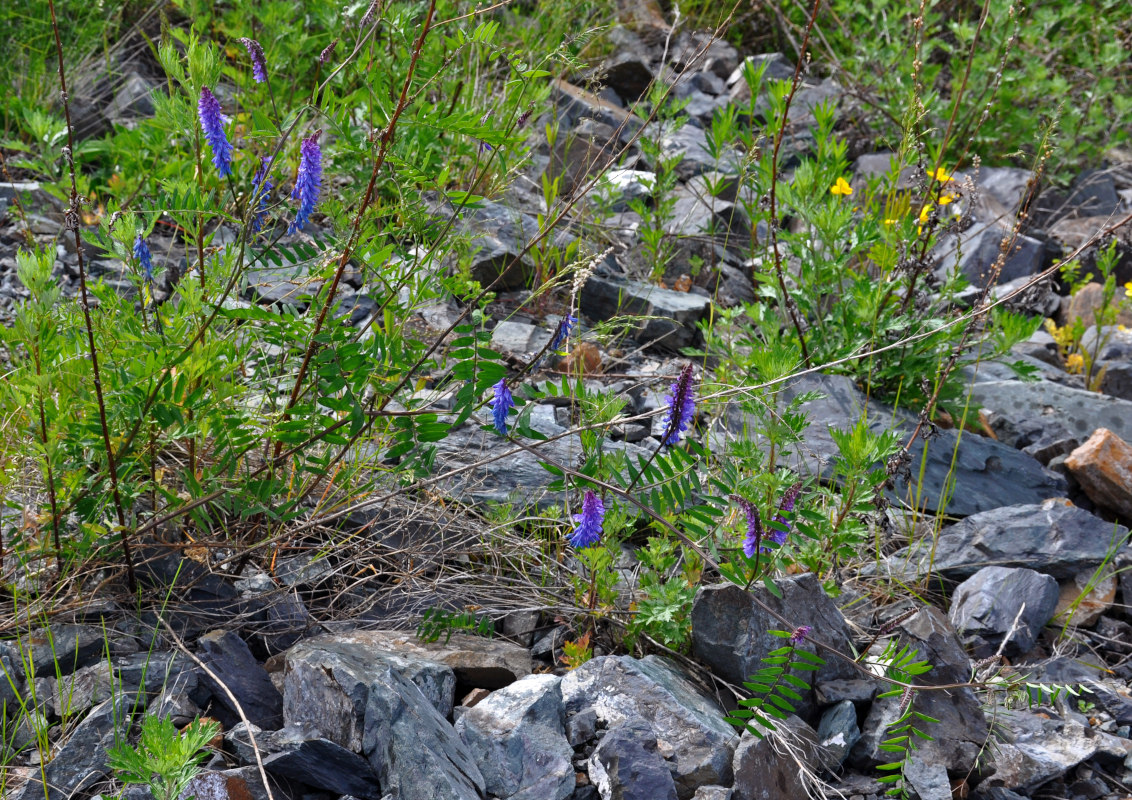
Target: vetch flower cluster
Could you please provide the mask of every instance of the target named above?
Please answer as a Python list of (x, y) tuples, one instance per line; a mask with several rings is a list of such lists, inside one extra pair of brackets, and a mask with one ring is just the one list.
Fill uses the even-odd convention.
[(264, 156), (261, 165), (253, 177), (251, 197), (256, 206), (255, 214), (251, 222), (251, 231), (260, 232), (267, 209), (267, 199), (274, 186), (268, 175), (268, 170), (271, 163), (271, 156)]
[(267, 76), (265, 59), (265, 55), (262, 47), (256, 40), (244, 37), (238, 40), (244, 45), (248, 52), (252, 65), (252, 72), (253, 78), (256, 83), (263, 83), (267, 81)]
[(577, 322), (577, 317), (571, 313), (565, 316), (559, 323), (549, 347), (550, 352), (557, 352), (563, 343), (570, 335)]
[(300, 142), (300, 162), (295, 186), (291, 198), (299, 201), (299, 208), (288, 232), (292, 233), (303, 228), (316, 206), (320, 196), (322, 176), (322, 158), (320, 146), (318, 141), (321, 131), (317, 131)]
[(228, 177), (231, 173), (232, 148), (226, 137), (223, 127), (224, 119), (221, 113), (219, 101), (207, 87), (203, 87), (198, 105), (199, 118), (203, 132), (212, 152), (212, 160), (215, 167), (222, 177)]
[(747, 533), (744, 539), (743, 546), (744, 555), (748, 558), (753, 558), (760, 550), (765, 552), (767, 548), (762, 548), (763, 531), (760, 514), (754, 504), (739, 495), (732, 495), (732, 498), (744, 513), (747, 521)]
[(786, 527), (784, 531), (773, 528), (769, 529), (768, 538), (776, 544), (780, 546), (784, 544), (789, 532), (789, 522), (786, 515), (793, 511), (798, 497), (800, 493), (802, 484), (799, 482), (794, 484), (785, 491), (781, 500), (777, 515), (775, 516), (774, 521)]
[(693, 421), (695, 414), (694, 379), (693, 366), (689, 363), (683, 369), (676, 382), (672, 384), (670, 393), (667, 398), (668, 411), (664, 421), (666, 426), (663, 443), (670, 446), (678, 443), (682, 435), (689, 427)]
[(801, 625), (792, 632), (789, 638), (790, 644), (795, 647), (808, 637), (812, 631), (811, 626), (805, 625)]
[(144, 278), (147, 283), (152, 283), (154, 278), (152, 258), (151, 252), (145, 239), (138, 233), (133, 246), (133, 255), (138, 261), (143, 270), (143, 274)]
[(506, 384), (506, 379), (504, 378), (494, 385), (494, 396), (488, 403), (493, 409), (494, 426), (501, 435), (507, 435), (507, 418), (510, 411), (514, 406), (513, 397)]
[(599, 543), (602, 534), (605, 511), (604, 504), (598, 495), (592, 490), (587, 490), (584, 496), (581, 513), (573, 516), (576, 526), (572, 534), (568, 537), (571, 545), (577, 549), (583, 549)]

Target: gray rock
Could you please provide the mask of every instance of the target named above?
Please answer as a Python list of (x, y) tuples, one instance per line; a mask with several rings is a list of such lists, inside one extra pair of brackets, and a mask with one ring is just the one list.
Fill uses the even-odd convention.
[(978, 637), (983, 646), (974, 648), (977, 657), (986, 657), (993, 654), (1006, 634), (1012, 633), (1003, 651), (1007, 655), (1022, 655), (1032, 650), (1039, 632), (1052, 617), (1059, 597), (1058, 583), (1053, 577), (1030, 570), (987, 566), (959, 585), (952, 597), (949, 618), (961, 637)]
[[(215, 631), (201, 637), (198, 641), (199, 657), (231, 692), (235, 696), (248, 720), (266, 730), (275, 730), (283, 725), (283, 698), (265, 670), (257, 661), (244, 641), (235, 632)], [(240, 713), (220, 684), (209, 675), (203, 673), (200, 680), (212, 691), (216, 706), (226, 712), (231, 724), (240, 719)]]
[(750, 224), (742, 210), (732, 202), (678, 186), (674, 192), (675, 202), (671, 217), (664, 222), (663, 227), (666, 232), (679, 237), (701, 237), (708, 233), (723, 237), (731, 233), (745, 234), (749, 232)]
[(566, 716), (565, 729), (568, 740), (571, 746), (576, 748), (596, 739), (597, 711), (592, 707), (588, 707)]
[(1066, 203), (1065, 216), (1087, 217), (1092, 216), (1111, 216), (1119, 210), (1120, 199), (1117, 194), (1113, 177), (1107, 170), (1087, 170), (1077, 177), (1070, 188), (1070, 195)]
[(920, 800), (952, 800), (952, 790), (946, 767), (939, 763), (930, 763), (917, 753), (912, 756), (904, 773), (905, 777), (914, 790)]
[[(270, 800), (263, 784), (262, 777), (255, 765), (225, 770), (206, 770), (196, 777), (187, 787), (182, 797), (194, 797), (198, 800)], [(272, 783), (273, 796), (278, 800), (294, 795), (287, 791), (269, 775), (269, 779)]]
[(68, 800), (106, 775), (108, 771), (106, 764), (108, 748), (125, 738), (129, 730), (129, 713), (135, 699), (128, 695), (120, 695), (96, 706), (78, 725), (44, 769), (47, 789), (38, 770), (18, 794), (13, 796), (13, 800)]
[(861, 734), (857, 721), (856, 707), (851, 700), (843, 700), (823, 712), (817, 731), (817, 741), (838, 764), (843, 763), (852, 748), (860, 738)]
[(882, 571), (909, 579), (931, 573), (956, 582), (969, 578), (985, 566), (1022, 567), (1039, 571), (1060, 580), (1072, 578), (1079, 572), (1099, 566), (1111, 553), (1112, 548), (1128, 534), (1127, 528), (1107, 522), (1063, 500), (1048, 500), (1038, 505), (1019, 505), (1000, 508), (974, 515), (944, 529), (934, 544), (929, 539), (892, 554), (882, 566)]
[(154, 84), (136, 72), (131, 72), (117, 81), (118, 88), (113, 97), (102, 111), (109, 121), (120, 124), (127, 124), (139, 118), (152, 116), (155, 110), (153, 102)]
[(300, 729), (288, 727), (267, 737), (269, 752), (263, 759), (263, 767), (269, 774), (334, 794), (348, 794), (363, 800), (380, 800), (382, 794), (377, 776), (365, 758), (323, 738), (309, 737)]
[(1018, 209), (1028, 190), (1028, 184), (1033, 175), (1031, 171), (1023, 168), (1005, 167), (981, 167), (978, 173), (977, 189), (991, 197), (1011, 214)]
[(696, 324), (707, 315), (711, 305), (710, 299), (695, 294), (664, 289), (640, 281), (620, 281), (594, 276), (587, 281), (581, 292), (581, 311), (593, 320), (602, 321), (614, 316), (627, 314), (660, 318), (643, 320), (632, 334), (640, 343), (663, 347), (667, 350), (674, 350), (693, 345), (701, 340)]
[[(764, 605), (797, 625), (810, 625), (813, 638), (843, 652), (849, 652), (851, 643), (848, 627), (838, 608), (824, 592), (818, 580), (811, 572), (803, 575), (775, 581), (782, 594), (781, 600), (762, 586), (755, 586), (749, 593), (731, 583), (702, 587), (696, 594), (691, 615), (693, 654), (722, 678), (738, 686), (764, 666), (763, 660), (770, 651), (782, 647), (783, 640), (769, 634), (769, 630), (782, 629), (782, 624), (764, 610)], [(857, 671), (840, 659), (830, 658), (816, 672), (796, 672), (797, 676), (810, 683), (859, 677)], [(809, 715), (815, 706), (812, 691), (804, 694), (804, 699), (795, 712), (803, 716)], [(813, 643), (805, 639), (798, 647), (815, 653)]]
[(1132, 363), (1128, 363), (1113, 361), (1098, 362), (1098, 371), (1103, 370), (1099, 390), (1106, 395), (1128, 401), (1132, 401)]
[(24, 661), (30, 663), (33, 677), (53, 677), (59, 675), (68, 675), (98, 660), (104, 652), (105, 636), (101, 629), (94, 626), (70, 624), (61, 624), (37, 630), (23, 637), (19, 644), (26, 654)]
[(957, 262), (959, 269), (971, 283), (981, 288), (989, 284), (991, 267), (999, 260), (1004, 240), (1010, 241), (1010, 249), (994, 283), (998, 284), (1033, 275), (1041, 271), (1047, 259), (1047, 248), (1044, 242), (1021, 234), (1016, 234), (995, 224), (986, 225), (978, 224), (961, 234), (943, 233), (930, 256), (938, 262), (937, 272), (941, 277), (953, 270)]
[[(729, 148), (717, 158), (711, 154), (706, 136), (702, 129), (687, 124), (673, 130), (671, 123), (652, 123), (646, 126), (643, 136), (658, 138), (661, 150), (662, 158), (671, 158), (681, 154), (681, 159), (675, 167), (676, 175), (684, 181), (708, 171), (718, 171), (730, 174), (737, 173), (741, 157), (737, 152)], [(655, 169), (655, 165), (649, 165), (649, 169)]]
[[(255, 747), (264, 748), (267, 744), (267, 739), (263, 731), (258, 726), (241, 721), (224, 733), (224, 740), (230, 751), (234, 753), (242, 765), (255, 765)], [(255, 746), (252, 745), (254, 736)]]
[(514, 354), (520, 356), (531, 355), (543, 348), (553, 335), (553, 331), (547, 331), (535, 325), (507, 320), (499, 322), (492, 331), (491, 340), (491, 347), (502, 352)]
[(1027, 794), (1048, 782), (1063, 775), (1072, 768), (1093, 756), (1097, 748), (1097, 740), (1086, 726), (1072, 719), (1063, 720), (1019, 710), (996, 709), (996, 729), (1003, 731), (1008, 741), (999, 742), (994, 753), (995, 773), (987, 779), (987, 786), (1019, 790)]
[(817, 776), (835, 765), (836, 761), (818, 745), (816, 732), (796, 716), (775, 723), (777, 730), (760, 739), (745, 731), (734, 756), (734, 768), (733, 800), (784, 800), (788, 798), (804, 798), (808, 796), (806, 774)]
[(465, 712), (454, 726), (467, 745), (483, 776), (487, 792), (502, 799), (519, 800), (564, 800), (572, 794), (575, 784), (571, 745), (566, 738), (563, 722), (564, 710), (559, 677), (551, 675), (531, 675), (495, 692)]
[[(1050, 497), (1063, 496), (1068, 489), (1064, 477), (1043, 468), (1035, 459), (991, 439), (965, 433), (960, 442), (955, 430), (941, 430), (929, 442), (917, 441), (911, 449), (912, 462), (918, 466), (912, 484), (905, 478), (897, 478), (889, 496), (896, 502), (917, 502), (926, 510), (943, 510), (951, 516), (964, 516), (1008, 505), (1039, 502)], [(791, 464), (801, 471), (830, 478), (838, 451), (829, 432), (830, 427), (846, 429), (867, 413), (869, 428), (875, 432), (891, 428), (906, 438), (916, 426), (913, 415), (867, 399), (848, 376), (812, 375), (793, 381), (783, 392), (784, 402), (812, 390), (825, 396), (803, 404), (799, 409), (810, 416), (811, 423), (805, 434), (804, 451), (792, 456)], [(730, 431), (754, 436), (755, 422), (746, 415), (729, 411), (724, 419)], [(926, 450), (922, 479), (917, 471)], [(945, 500), (943, 509), (938, 509), (941, 499)]]
[(972, 399), (987, 412), (993, 429), (1008, 434), (1030, 420), (1042, 425), (1056, 424), (1064, 427), (1068, 433), (1083, 442), (1098, 428), (1106, 427), (1125, 440), (1132, 440), (1132, 402), (1047, 382), (996, 381), (976, 384), (972, 391)]
[(692, 800), (732, 800), (733, 794), (733, 790), (727, 786), (699, 786), (693, 796)]
[(384, 789), (405, 800), (480, 800), (484, 787), (484, 780), (465, 744), (420, 689), (394, 666), (388, 654), (377, 652), (361, 643), (330, 641), (300, 643), (287, 652), (284, 676), (284, 716), (287, 723), (366, 757)]
[[(912, 700), (914, 710), (940, 721), (937, 723), (918, 722), (917, 727), (933, 739), (919, 742), (918, 756), (927, 764), (941, 763), (953, 777), (967, 777), (972, 771), (989, 735), (989, 729), (979, 701), (969, 688), (918, 692)], [(925, 660), (933, 666), (930, 672), (917, 677), (917, 683), (930, 686), (967, 682), (970, 674), (970, 661), (946, 617), (935, 608), (927, 607), (899, 626), (899, 644), (915, 651), (917, 660)], [(862, 737), (850, 755), (855, 766), (870, 766), (891, 761), (893, 756), (879, 747), (889, 737), (888, 728), (901, 714), (901, 696), (889, 696), (875, 700), (862, 728)]]
[(627, 720), (609, 730), (595, 750), (589, 761), (589, 775), (603, 800), (677, 800), (676, 786), (665, 760), (660, 753), (653, 729), (643, 720)]
[(561, 686), (567, 714), (593, 707), (599, 721), (611, 727), (638, 719), (648, 724), (663, 758), (669, 761), (681, 800), (691, 797), (696, 787), (703, 784), (729, 784), (731, 779), (731, 757), (739, 738), (715, 702), (696, 689), (668, 660), (655, 656), (639, 659), (606, 656), (592, 659), (566, 675)]

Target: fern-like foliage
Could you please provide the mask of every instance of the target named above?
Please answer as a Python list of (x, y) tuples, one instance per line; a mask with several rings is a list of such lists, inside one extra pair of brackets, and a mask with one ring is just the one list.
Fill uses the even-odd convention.
[(801, 637), (798, 630), (794, 632), (774, 630), (769, 631), (770, 635), (791, 640), (788, 645), (771, 651), (763, 660), (764, 666), (745, 681), (744, 686), (752, 692), (752, 697), (739, 701), (739, 707), (726, 717), (731, 723), (744, 728), (759, 738), (764, 738), (766, 733), (776, 731), (774, 720), (784, 720), (794, 714), (797, 707), (804, 699), (801, 693), (809, 691), (811, 683), (794, 672), (814, 672), (824, 665), (824, 659), (799, 647)]
[(911, 686), (917, 678), (932, 670), (931, 664), (921, 659), (918, 651), (906, 645), (901, 645), (895, 640), (890, 640), (880, 658), (885, 665), (886, 676), (907, 686), (879, 694), (877, 698), (900, 697), (900, 712), (895, 720), (887, 726), (887, 739), (877, 746), (880, 750), (897, 756), (893, 761), (877, 766), (880, 771), (887, 773), (879, 778), (880, 783), (890, 784), (886, 791), (887, 796), (907, 798), (906, 770), (912, 756), (917, 749), (919, 741), (931, 741), (932, 737), (918, 727), (924, 724), (938, 724), (939, 720), (915, 710), (914, 703), (918, 692)]
[(463, 631), (487, 638), (494, 637), (494, 625), (489, 617), (479, 617), (469, 612), (455, 613), (434, 607), (426, 610), (416, 632), (416, 636), (424, 642), (437, 642), (441, 635), (445, 635), (445, 645), (449, 642), (454, 632)]

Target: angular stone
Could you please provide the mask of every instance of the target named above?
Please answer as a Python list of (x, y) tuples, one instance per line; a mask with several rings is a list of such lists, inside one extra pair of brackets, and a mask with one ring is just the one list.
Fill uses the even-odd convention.
[(327, 640), (302, 642), (287, 653), (284, 675), (284, 716), (287, 723), (366, 757), (378, 778), (381, 787), (404, 800), (479, 800), (484, 789), (483, 777), (462, 740), (416, 685), (404, 676), (388, 655), (362, 643)]
[[(199, 654), (201, 659), (237, 699), (248, 720), (266, 730), (275, 730), (283, 725), (283, 698), (262, 666), (257, 661), (245, 642), (234, 632), (215, 631), (201, 637), (198, 641)], [(210, 675), (202, 674), (200, 679), (212, 692), (216, 705), (227, 713), (231, 724), (240, 719), (239, 712), (222, 687)]]
[(890, 556), (882, 566), (881, 571), (908, 579), (931, 573), (956, 582), (969, 578), (986, 565), (1029, 568), (1060, 579), (1071, 578), (1081, 570), (1095, 568), (1111, 555), (1112, 548), (1127, 535), (1128, 529), (1105, 521), (1063, 500), (1048, 500), (1039, 505), (1016, 505), (976, 514), (944, 529), (934, 544), (929, 540), (898, 551)]
[[(918, 439), (911, 449), (912, 463), (917, 465), (911, 484), (904, 478), (897, 478), (889, 495), (894, 502), (915, 504), (929, 511), (942, 510), (953, 516), (965, 516), (1009, 505), (1038, 502), (1067, 493), (1065, 478), (1042, 467), (1034, 458), (986, 437), (963, 433), (961, 440), (955, 430), (941, 430), (927, 442)], [(838, 452), (829, 428), (847, 429), (866, 414), (871, 432), (893, 430), (905, 439), (917, 425), (914, 415), (867, 399), (848, 376), (812, 375), (791, 382), (783, 391), (784, 403), (806, 392), (817, 392), (824, 397), (800, 405), (800, 411), (809, 415), (811, 423), (805, 434), (805, 448), (789, 457), (791, 465), (802, 472), (831, 478)], [(724, 419), (729, 431), (757, 440), (757, 420), (730, 408)], [(923, 461), (922, 478), (918, 471)]]
[(971, 283), (981, 288), (990, 283), (992, 267), (999, 261), (1004, 242), (1010, 243), (1006, 258), (993, 282), (998, 284), (1033, 275), (1041, 271), (1047, 258), (1047, 249), (1044, 242), (1003, 228), (996, 224), (976, 226), (960, 234), (942, 234), (939, 243), (932, 252), (932, 257), (938, 260), (937, 273), (948, 272), (954, 268), (957, 258), (959, 269)]
[[(952, 777), (968, 777), (989, 737), (989, 729), (979, 701), (969, 688), (918, 692), (913, 699), (913, 709), (935, 719), (940, 723), (917, 722), (917, 727), (933, 739), (919, 742), (918, 754), (926, 764), (941, 763)], [(915, 650), (916, 660), (929, 662), (933, 669), (917, 678), (917, 683), (930, 686), (967, 682), (970, 674), (970, 661), (947, 618), (934, 607), (926, 607), (899, 626), (899, 645)], [(890, 735), (887, 730), (901, 714), (901, 696), (889, 696), (875, 701), (862, 728), (862, 737), (851, 753), (855, 766), (870, 766), (891, 761), (893, 756), (879, 748)]]
[(1072, 719), (1061, 720), (1020, 710), (1010, 710), (999, 708), (996, 712), (996, 730), (1004, 732), (1009, 741), (998, 743), (994, 757), (995, 772), (986, 781), (988, 787), (1001, 787), (1019, 790), (1028, 794), (1048, 782), (1063, 775), (1070, 769), (1093, 756), (1097, 747), (1097, 741), (1088, 728)]
[(70, 624), (60, 624), (47, 628), (39, 629), (23, 637), (19, 643), (31, 665), (33, 677), (53, 677), (57, 675), (67, 675), (98, 660), (105, 650), (105, 635), (101, 629), (93, 626)]
[[(730, 583), (700, 587), (695, 598), (692, 610), (692, 651), (697, 658), (708, 665), (716, 675), (738, 686), (764, 666), (763, 660), (771, 651), (782, 647), (783, 639), (768, 634), (770, 630), (782, 629), (782, 624), (763, 609), (763, 604), (797, 625), (810, 625), (813, 638), (843, 652), (851, 652), (849, 631), (843, 616), (812, 573), (775, 581), (783, 596), (777, 597), (761, 586), (754, 586), (750, 592)], [(816, 672), (798, 672), (796, 676), (811, 683), (859, 677), (857, 671), (840, 659), (829, 658)], [(815, 706), (812, 691), (807, 693), (795, 712), (804, 717), (810, 714)], [(805, 640), (798, 646), (812, 653), (817, 650), (812, 642)]]
[(699, 787), (693, 796), (692, 800), (732, 800), (733, 794), (733, 790), (728, 787), (708, 785)]
[(595, 321), (603, 321), (617, 315), (636, 315), (661, 318), (644, 320), (636, 328), (632, 335), (641, 343), (676, 351), (681, 348), (694, 345), (701, 338), (696, 324), (704, 318), (711, 306), (711, 299), (695, 294), (664, 289), (639, 281), (620, 281), (593, 276), (586, 282), (581, 295), (581, 311)]
[(776, 729), (761, 739), (746, 731), (735, 751), (733, 765), (734, 773), (733, 800), (783, 800), (787, 798), (804, 798), (809, 795), (803, 773), (820, 774), (837, 763), (817, 743), (817, 734), (804, 722), (795, 716), (776, 722)]
[[(642, 135), (646, 136), (659, 137), (662, 158), (671, 158), (681, 154), (681, 159), (675, 167), (676, 175), (684, 182), (707, 171), (717, 171), (730, 174), (738, 173), (740, 158), (738, 153), (729, 147), (717, 157), (711, 154), (706, 135), (702, 129), (689, 125), (685, 125), (673, 130), (670, 124), (650, 123)], [(655, 169), (655, 165), (649, 165), (649, 169)]]
[(363, 800), (380, 800), (382, 793), (377, 777), (370, 765), (363, 757), (323, 738), (308, 737), (299, 729), (288, 727), (265, 738), (270, 751), (263, 759), (264, 769), (270, 774), (332, 794), (347, 794)]
[[(1100, 506), (1115, 512), (1126, 519), (1132, 519), (1132, 445), (1108, 428), (1098, 428), (1087, 441), (1071, 453), (1065, 463), (1088, 497)], [(1128, 414), (1132, 415), (1132, 402), (1116, 401), (1129, 406)], [(1126, 422), (1126, 427), (1132, 429), (1132, 416)], [(1132, 430), (1125, 436), (1132, 438)]]
[[(192, 780), (184, 792), (184, 797), (194, 797), (198, 800), (269, 800), (269, 796), (263, 785), (262, 777), (255, 765), (225, 770), (206, 770)], [(272, 792), (276, 800), (293, 795), (288, 792), (269, 775), (268, 779), (272, 782)]]
[(492, 331), (491, 347), (496, 350), (521, 356), (533, 354), (541, 349), (551, 339), (553, 332), (544, 330), (536, 325), (507, 320), (499, 322)]
[(559, 677), (551, 675), (530, 675), (494, 692), (463, 714), (455, 726), (483, 774), (487, 792), (504, 800), (564, 800), (572, 794), (575, 786), (572, 748), (566, 738), (563, 722), (564, 710)]
[(989, 416), (993, 428), (1008, 433), (1028, 421), (1062, 426), (1068, 434), (1079, 437), (1083, 441), (1099, 428), (1107, 428), (1119, 436), (1132, 438), (1132, 402), (1048, 382), (995, 381), (976, 384), (972, 390), (972, 400), (980, 405)]
[(665, 760), (658, 751), (658, 746), (651, 727), (643, 720), (627, 720), (610, 729), (595, 750), (589, 761), (589, 774), (603, 800), (677, 800), (676, 786)]
[(731, 779), (731, 756), (739, 738), (718, 706), (690, 683), (667, 659), (651, 656), (641, 659), (605, 656), (592, 659), (566, 675), (561, 686), (567, 714), (593, 707), (599, 721), (610, 727), (635, 720), (643, 720), (652, 731), (661, 756), (670, 763), (679, 796), (683, 800), (689, 799), (698, 785), (710, 783), (727, 785)]
[(960, 636), (978, 637), (989, 644), (988, 652), (975, 651), (977, 656), (986, 657), (995, 653), (1004, 635), (1012, 634), (1003, 651), (1008, 655), (1022, 655), (1032, 650), (1039, 632), (1053, 616), (1058, 598), (1058, 586), (1055, 578), (1027, 569), (1014, 569), (1002, 567), (985, 567), (961, 584), (952, 595), (949, 617)]
[(857, 721), (856, 706), (850, 700), (844, 700), (824, 711), (817, 732), (817, 741), (838, 764), (843, 763), (852, 748), (860, 738), (861, 734)]
[(1112, 605), (1116, 597), (1118, 578), (1111, 568), (1105, 569), (1100, 570), (1083, 570), (1071, 579), (1063, 580), (1060, 585), (1060, 592), (1054, 613), (1054, 618), (1060, 624), (1069, 624), (1081, 627), (1091, 627)]

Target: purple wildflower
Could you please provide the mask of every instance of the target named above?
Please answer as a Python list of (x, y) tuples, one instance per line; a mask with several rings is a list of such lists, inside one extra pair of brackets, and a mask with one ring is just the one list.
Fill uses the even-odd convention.
[(668, 412), (665, 418), (666, 427), (663, 443), (670, 446), (678, 443), (682, 433), (691, 425), (695, 414), (695, 401), (693, 385), (694, 381), (693, 367), (690, 363), (685, 366), (676, 382), (672, 385), (670, 394), (667, 398)]
[(792, 646), (796, 646), (809, 636), (812, 630), (811, 626), (803, 625), (796, 628), (791, 634), (789, 638), (790, 643)]
[(321, 52), (318, 58), (318, 63), (324, 65), (331, 59), (335, 50), (339, 40), (336, 38)]
[(571, 545), (577, 549), (583, 549), (598, 543), (601, 537), (605, 512), (605, 508), (602, 501), (594, 491), (587, 490), (583, 499), (581, 513), (572, 516), (577, 525), (572, 534), (568, 537)]
[(292, 233), (303, 228), (318, 202), (320, 192), (322, 176), (321, 151), (318, 141), (321, 131), (317, 131), (310, 136), (302, 140), (300, 148), (300, 162), (295, 186), (291, 198), (299, 201), (299, 208), (288, 232)]
[(373, 22), (377, 14), (381, 7), (381, 0), (371, 0), (371, 1), (367, 10), (359, 22), (359, 27), (364, 30), (368, 28)]
[(251, 194), (252, 202), (256, 204), (256, 210), (251, 225), (252, 232), (260, 232), (267, 209), (267, 199), (274, 186), (268, 175), (268, 170), (271, 163), (271, 156), (265, 156), (262, 160), (261, 165), (253, 177)]
[(494, 148), (490, 144), (485, 141), (479, 140), (479, 153), (482, 155), (491, 152)]
[(133, 255), (139, 262), (143, 270), (144, 279), (150, 284), (154, 280), (152, 257), (151, 252), (145, 239), (138, 233), (133, 246)]
[(557, 352), (563, 343), (569, 336), (577, 322), (577, 317), (571, 313), (566, 316), (560, 321), (550, 345), (549, 350), (552, 352)]
[(752, 558), (761, 550), (765, 552), (765, 548), (760, 548), (763, 537), (763, 530), (760, 516), (758, 510), (753, 503), (738, 495), (732, 495), (732, 498), (744, 513), (746, 517), (748, 529), (743, 544), (743, 552), (747, 558)]
[(198, 106), (199, 117), (204, 134), (212, 151), (212, 160), (221, 177), (228, 177), (231, 173), (231, 162), (232, 148), (227, 139), (223, 128), (224, 118), (221, 113), (221, 107), (216, 97), (207, 87), (203, 87)]
[(517, 128), (522, 129), (525, 125), (533, 111), (533, 106), (532, 106), (522, 112), (517, 119)]
[(488, 402), (493, 409), (494, 426), (501, 435), (507, 435), (507, 417), (509, 412), (514, 406), (513, 397), (506, 384), (505, 378), (494, 385), (494, 398)]
[(252, 65), (252, 73), (254, 81), (258, 83), (263, 83), (267, 81), (267, 76), (265, 59), (265, 55), (262, 47), (256, 40), (244, 37), (238, 40), (244, 45), (248, 52)]
[(793, 511), (797, 499), (801, 490), (801, 482), (794, 484), (786, 490), (782, 497), (778, 511), (774, 521), (785, 526), (785, 531), (771, 528), (768, 534), (768, 538), (780, 546), (784, 544), (788, 535), (790, 524), (786, 515)]

